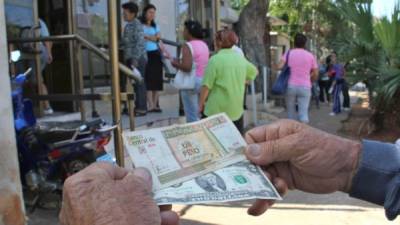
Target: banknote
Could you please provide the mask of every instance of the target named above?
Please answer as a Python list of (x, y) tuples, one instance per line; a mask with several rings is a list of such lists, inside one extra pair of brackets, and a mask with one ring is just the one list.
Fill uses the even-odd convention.
[(153, 190), (159, 190), (183, 182), (244, 160), (245, 158), (243, 153), (246, 143), (239, 132), (229, 118), (224, 114), (220, 114), (208, 118), (198, 122), (155, 129), (131, 132), (124, 132), (123, 136), (125, 148), (129, 154), (135, 167), (145, 167), (151, 171), (153, 179)]
[(182, 205), (216, 202), (227, 202), (254, 199), (264, 199), (281, 200), (280, 196), (271, 183), (265, 176), (261, 169), (247, 161), (243, 161), (235, 164), (204, 175), (183, 183), (178, 184), (168, 188), (157, 191), (154, 197), (158, 205), (175, 204), (184, 204)]

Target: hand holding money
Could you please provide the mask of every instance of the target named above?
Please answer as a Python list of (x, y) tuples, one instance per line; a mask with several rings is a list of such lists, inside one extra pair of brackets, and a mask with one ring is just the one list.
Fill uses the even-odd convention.
[[(313, 193), (329, 193), (337, 191), (341, 191), (346, 192), (350, 189), (352, 177), (355, 173), (361, 148), (361, 143), (352, 141), (317, 130), (304, 124), (289, 120), (282, 120), (271, 125), (256, 128), (250, 131), (246, 135), (246, 141), (250, 144), (247, 148), (246, 153), (247, 158), (252, 162), (265, 168), (270, 177), (281, 192), (285, 192), (285, 188), (300, 190)], [(248, 212), (253, 215), (257, 215), (261, 214), (269, 207), (271, 202), (263, 201), (258, 201)]]
[(125, 225), (137, 224), (145, 225), (162, 224), (169, 225), (178, 224), (178, 216), (171, 211), (161, 212), (152, 198), (151, 189), (151, 178), (149, 173), (143, 169), (138, 169), (131, 172), (107, 163), (96, 163), (83, 170), (67, 179), (64, 186), (63, 195), (63, 202), (60, 217), (61, 224), (66, 225), (106, 225), (113, 224)]

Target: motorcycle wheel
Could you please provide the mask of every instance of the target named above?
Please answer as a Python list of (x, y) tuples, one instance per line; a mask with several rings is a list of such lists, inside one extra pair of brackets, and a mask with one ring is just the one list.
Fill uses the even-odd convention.
[(79, 156), (70, 160), (65, 163), (65, 168), (68, 175), (70, 176), (84, 169), (92, 163), (96, 161), (94, 152), (90, 152), (80, 156)]

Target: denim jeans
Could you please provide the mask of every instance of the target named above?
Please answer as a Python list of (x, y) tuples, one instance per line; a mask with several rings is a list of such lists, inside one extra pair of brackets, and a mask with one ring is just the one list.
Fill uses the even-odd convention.
[(200, 118), (199, 107), (198, 109), (199, 101), (199, 96), (201, 88), (202, 80), (202, 78), (196, 77), (195, 89), (191, 90), (181, 90), (181, 96), (185, 114), (187, 123), (188, 122), (194, 122), (199, 120)]
[[(286, 102), (288, 113), (288, 118), (290, 119), (299, 120), (300, 122), (307, 123), (309, 122), (308, 110), (310, 104), (311, 92), (310, 88), (302, 87), (289, 86), (287, 91), (286, 98)], [(296, 102), (298, 106), (298, 114), (297, 116), (296, 109)]]

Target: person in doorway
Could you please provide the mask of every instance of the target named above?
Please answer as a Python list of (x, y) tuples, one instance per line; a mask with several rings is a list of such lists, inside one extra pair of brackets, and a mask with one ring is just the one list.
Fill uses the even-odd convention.
[[(282, 56), (280, 63), (277, 68), (282, 69), (286, 62), (286, 59), (289, 53), (288, 64), (291, 70), (286, 97), (286, 103), (289, 119), (294, 119), (304, 123), (309, 123), (309, 118), (308, 114), (311, 96), (312, 81), (318, 80), (318, 65), (314, 55), (305, 49), (307, 38), (304, 34), (295, 34), (294, 43), (295, 48), (290, 50)], [(296, 102), (298, 107), (298, 116), (296, 112)]]
[(220, 113), (226, 113), (241, 133), (243, 134), (244, 129), (243, 118), (244, 111), (243, 106), (245, 87), (246, 82), (249, 81), (254, 80), (258, 74), (257, 68), (244, 57), (236, 53), (232, 48), (238, 39), (234, 31), (226, 29), (216, 32), (215, 41), (216, 49), (219, 49), (217, 54), (213, 56), (210, 60), (206, 70), (202, 85), (199, 108), (205, 117), (211, 116)]
[(341, 94), (343, 94), (343, 108), (346, 112), (350, 110), (350, 99), (348, 91), (348, 87), (347, 83), (345, 79), (345, 70), (344, 65), (337, 62), (337, 55), (334, 51), (330, 56), (331, 64), (333, 65), (329, 68), (331, 68), (329, 72), (333, 78), (333, 83), (331, 89), (331, 90), (333, 97), (333, 106), (332, 111), (329, 115), (334, 116), (342, 112), (341, 103)]
[[(53, 62), (52, 47), (53, 46), (52, 42), (48, 41), (44, 42), (42, 42), (40, 47), (41, 49), (41, 53), (40, 57), (41, 61), (41, 71), (43, 74), (43, 72), (47, 65), (51, 64)], [(48, 28), (45, 22), (41, 19), (39, 19), (40, 27), (40, 36), (43, 37), (49, 37), (50, 35)], [(50, 101), (44, 101), (44, 113), (48, 115), (50, 115), (54, 112), (49, 102)], [(44, 80), (42, 77), (42, 82), (41, 84), (42, 88), (42, 92), (44, 95), (48, 95), (48, 91), (47, 87), (44, 82)]]
[[(122, 5), (124, 19), (127, 23), (124, 30), (122, 41), (124, 48), (124, 58), (128, 67), (133, 68), (137, 68), (143, 77), (145, 74), (147, 62), (147, 54), (145, 46), (145, 37), (142, 23), (137, 19), (138, 10), (139, 10), (137, 3), (129, 2)], [(136, 97), (135, 104), (136, 105), (135, 112), (135, 116), (145, 116), (147, 112), (146, 89), (145, 84), (137, 82), (135, 85), (135, 93)], [(126, 113), (128, 111), (125, 106), (123, 112)], [(126, 84), (122, 84), (123, 88)]]
[[(21, 73), (25, 72), (28, 68), (32, 68), (33, 75), (32, 75), (30, 80), (33, 84), (37, 84), (38, 80), (37, 81), (37, 76), (41, 76), (41, 90), (43, 95), (47, 95), (48, 91), (47, 87), (44, 82), (43, 73), (47, 65), (51, 64), (53, 62), (52, 47), (52, 42), (47, 41), (45, 42), (39, 42), (39, 51), (37, 51), (40, 56), (40, 71), (41, 73), (37, 75), (35, 74), (36, 70), (35, 53), (29, 52), (24, 52), (24, 48), (22, 49), (21, 60), (16, 64), (18, 72)], [(50, 35), (48, 28), (45, 22), (41, 19), (39, 19), (39, 28), (38, 26), (40, 37), (49, 37)], [(48, 100), (43, 102), (44, 108), (44, 115), (50, 115), (54, 113), (54, 112)], [(21, 33), (22, 38), (33, 38), (29, 36), (24, 36), (24, 34), (30, 35), (33, 32), (26, 31)], [(28, 28), (24, 29), (29, 29), (34, 31), (36, 29)]]
[(192, 90), (183, 90), (180, 92), (187, 122), (192, 122), (200, 120), (200, 115), (198, 107), (199, 105), (199, 98), (200, 90), (205, 70), (209, 60), (209, 49), (206, 43), (202, 41), (203, 35), (203, 30), (202, 26), (199, 22), (191, 20), (185, 21), (183, 35), (186, 43), (182, 48), (182, 60), (174, 60), (172, 63), (173, 66), (178, 69), (186, 72), (190, 72), (192, 70), (192, 66), (195, 66), (196, 70), (196, 77), (195, 88)]
[(159, 94), (163, 89), (163, 73), (162, 52), (159, 46), (159, 42), (161, 39), (160, 30), (158, 26), (155, 22), (156, 8), (153, 4), (148, 4), (143, 10), (141, 21), (143, 24), (146, 43), (146, 49), (147, 53), (148, 61), (146, 68), (146, 72), (144, 77), (147, 91), (148, 112), (152, 112), (161, 113), (162, 111), (159, 105)]

